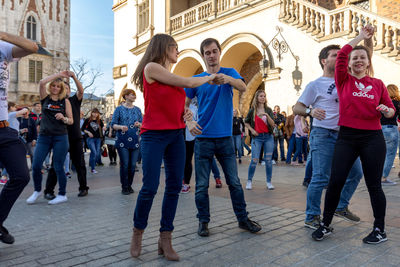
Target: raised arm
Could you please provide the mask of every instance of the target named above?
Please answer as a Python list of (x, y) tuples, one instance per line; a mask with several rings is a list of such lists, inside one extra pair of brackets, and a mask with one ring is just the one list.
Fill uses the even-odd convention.
[(10, 43), (16, 46), (13, 47), (12, 54), (13, 58), (20, 58), (36, 52), (39, 50), (38, 45), (34, 42), (23, 37), (15, 35), (0, 31), (0, 40)]
[(69, 70), (69, 75), (74, 81), (77, 87), (77, 90), (76, 95), (78, 99), (78, 100), (82, 100), (84, 93), (84, 89), (81, 83), (77, 78), (74, 72), (70, 71)]
[(152, 62), (147, 64), (144, 70), (144, 74), (148, 82), (151, 83), (154, 81), (156, 81), (173, 86), (183, 87), (188, 88), (192, 88), (197, 87), (203, 84), (211, 81), (215, 78), (215, 74), (207, 76), (199, 77), (183, 77), (173, 74), (159, 64)]
[(39, 81), (40, 95), (40, 99), (44, 99), (47, 95), (46, 88), (46, 84), (58, 78), (66, 78), (70, 77), (69, 75), (69, 71), (61, 71), (61, 72), (48, 76)]

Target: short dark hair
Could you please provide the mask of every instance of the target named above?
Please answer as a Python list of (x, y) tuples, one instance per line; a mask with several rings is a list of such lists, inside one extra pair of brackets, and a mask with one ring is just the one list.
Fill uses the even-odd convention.
[(329, 57), (329, 52), (332, 50), (340, 50), (340, 46), (338, 45), (330, 45), (325, 47), (320, 51), (319, 58), (319, 62), (321, 66), (322, 70), (324, 67), (322, 63), (322, 59), (327, 59), (328, 55)]
[(32, 104), (34, 105), (32, 106), (35, 106), (41, 103), (37, 102), (36, 102)]
[(213, 38), (208, 38), (204, 40), (203, 40), (200, 46), (200, 50), (202, 57), (204, 54), (204, 47), (205, 47), (213, 43), (215, 43), (217, 46), (220, 52), (221, 52), (221, 47), (218, 41), (219, 40), (217, 40)]

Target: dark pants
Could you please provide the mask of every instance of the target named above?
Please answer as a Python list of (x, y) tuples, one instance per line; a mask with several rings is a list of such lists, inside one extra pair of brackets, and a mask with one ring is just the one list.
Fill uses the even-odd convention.
[[(87, 174), (84, 157), (83, 144), (83, 139), (78, 139), (74, 140), (69, 140), (69, 147), (70, 157), (73, 164), (75, 168), (77, 174), (79, 185), (79, 190), (88, 190), (89, 188), (87, 185)], [(57, 183), (57, 178), (55, 170), (52, 166), (48, 173), (46, 184), (46, 188), (44, 192), (45, 194), (49, 193), (54, 195), (54, 189)]]
[(26, 150), (24, 144), (19, 140), (17, 131), (8, 127), (4, 128), (0, 128), (0, 162), (2, 162), (9, 175), (8, 181), (4, 186), (0, 194), (0, 226), (5, 221), (12, 207), (25, 187), (28, 183), (30, 178), (26, 160)]
[(235, 153), (231, 137), (227, 137), (223, 138), (196, 138), (195, 147), (195, 160), (196, 184), (195, 201), (198, 212), (197, 216), (200, 222), (210, 222), (209, 199), (208, 191), (209, 185), (209, 179), (213, 157), (216, 156), (223, 170), (230, 193), (232, 205), (236, 216), (239, 221), (247, 220), (247, 213), (243, 190), (239, 180), (238, 175)]
[(123, 190), (128, 190), (132, 185), (134, 177), (137, 159), (139, 154), (139, 149), (128, 149), (124, 147), (118, 147), (118, 152), (120, 159), (120, 178), (121, 186)]
[(335, 148), (332, 164), (332, 171), (325, 198), (325, 203), (323, 217), (323, 223), (328, 226), (331, 223), (334, 213), (339, 202), (341, 192), (343, 188), (351, 168), (358, 157), (360, 157), (366, 184), (369, 192), (373, 213), (375, 219), (373, 228), (377, 227), (384, 232), (384, 223), (386, 208), (386, 200), (385, 195), (382, 189), (381, 182), (382, 174), (385, 160), (386, 150), (385, 141), (381, 130), (360, 130), (341, 126)]
[(116, 162), (117, 158), (117, 153), (116, 149), (114, 145), (110, 145), (108, 144), (107, 146), (109, 158), (110, 160), (110, 162)]
[(278, 160), (278, 151), (277, 147), (279, 142), (280, 154), (281, 161), (285, 161), (284, 144), (284, 139), (286, 139), (282, 136), (283, 137), (274, 138), (274, 146), (272, 159), (276, 161)]
[(162, 159), (164, 160), (165, 172), (165, 189), (161, 214), (161, 226), (160, 231), (171, 231), (174, 229), (173, 224), (179, 197), (179, 193), (182, 186), (182, 179), (184, 172), (185, 149), (183, 129), (177, 130), (147, 131), (142, 134), (140, 144), (142, 156), (143, 180), (143, 184), (138, 196), (134, 213), (134, 227), (140, 229), (145, 229), (147, 225), (149, 215), (152, 205), (154, 197), (157, 192), (159, 184), (161, 163)]

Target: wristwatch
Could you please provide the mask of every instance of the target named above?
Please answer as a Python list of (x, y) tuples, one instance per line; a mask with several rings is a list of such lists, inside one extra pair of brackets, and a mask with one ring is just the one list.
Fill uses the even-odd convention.
[(306, 113), (308, 115), (310, 115), (311, 111), (311, 109), (310, 108), (306, 108), (305, 114)]

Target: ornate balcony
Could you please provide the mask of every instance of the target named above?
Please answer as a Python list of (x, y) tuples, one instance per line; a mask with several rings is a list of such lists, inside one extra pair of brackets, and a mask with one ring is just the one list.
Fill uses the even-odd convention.
[(304, 0), (282, 0), (280, 8), (280, 20), (286, 23), (296, 27), (314, 37), (317, 41), (321, 41), (343, 36), (350, 38), (354, 38), (362, 27), (369, 23), (376, 27), (376, 31), (373, 38), (374, 50), (379, 50), (388, 57), (392, 57), (396, 60), (400, 60), (400, 47), (399, 39), (400, 23), (386, 18), (352, 5), (350, 5), (330, 11)]

